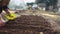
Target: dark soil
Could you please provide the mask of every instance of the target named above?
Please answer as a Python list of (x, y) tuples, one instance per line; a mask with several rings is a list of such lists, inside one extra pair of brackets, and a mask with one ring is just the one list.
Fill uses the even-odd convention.
[(31, 15), (27, 16), (28, 15), (23, 15), (19, 17), (12, 21), (8, 21), (5, 26), (0, 28), (0, 34), (40, 34), (38, 33), (43, 32), (45, 34), (60, 34), (58, 32), (52, 31), (54, 30), (50, 27), (52, 27), (50, 23), (46, 21), (43, 17), (39, 16), (35, 16)]

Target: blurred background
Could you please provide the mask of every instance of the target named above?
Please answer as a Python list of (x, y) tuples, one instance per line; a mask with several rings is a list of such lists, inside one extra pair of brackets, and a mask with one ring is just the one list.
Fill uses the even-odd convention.
[(60, 0), (10, 0), (9, 7), (10, 9), (17, 10), (28, 10), (29, 8), (34, 9), (44, 10), (49, 11), (47, 10), (51, 11), (55, 11), (53, 12), (60, 11), (60, 7), (59, 9), (60, 5)]

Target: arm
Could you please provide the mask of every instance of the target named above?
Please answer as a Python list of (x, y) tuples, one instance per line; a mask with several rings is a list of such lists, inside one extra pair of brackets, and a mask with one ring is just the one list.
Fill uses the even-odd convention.
[(8, 5), (10, 1), (11, 0), (3, 0), (2, 5), (5, 6), (3, 5)]

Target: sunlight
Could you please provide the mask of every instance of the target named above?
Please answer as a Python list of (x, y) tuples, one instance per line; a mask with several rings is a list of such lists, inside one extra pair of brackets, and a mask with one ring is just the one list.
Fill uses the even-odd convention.
[(24, 3), (31, 2), (35, 2), (35, 0), (23, 0), (26, 2)]
[(56, 15), (46, 14), (41, 14), (43, 15), (54, 18), (57, 18)]

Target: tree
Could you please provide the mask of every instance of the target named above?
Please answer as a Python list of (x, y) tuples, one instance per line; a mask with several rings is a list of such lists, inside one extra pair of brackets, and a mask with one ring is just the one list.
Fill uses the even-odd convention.
[(49, 6), (53, 6), (53, 10), (54, 9), (58, 6), (57, 5), (58, 0), (37, 0), (34, 2), (38, 4), (39, 3), (45, 3), (46, 4), (46, 8), (48, 11), (49, 7)]
[(35, 3), (37, 3), (37, 4), (42, 0), (36, 0)]
[(27, 3), (28, 6), (31, 5), (35, 4), (33, 3)]
[(37, 0), (34, 2), (38, 4), (39, 3), (44, 3), (46, 1), (44, 0)]
[(57, 4), (58, 0), (53, 0), (52, 6), (53, 4), (53, 8), (54, 10), (57, 6)]

